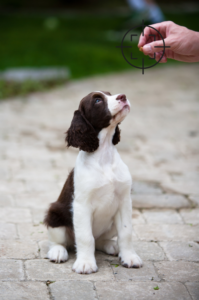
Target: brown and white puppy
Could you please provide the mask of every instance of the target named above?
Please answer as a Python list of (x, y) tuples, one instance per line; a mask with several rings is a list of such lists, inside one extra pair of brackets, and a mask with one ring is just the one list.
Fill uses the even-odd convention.
[[(122, 265), (129, 268), (133, 267), (138, 268), (142, 266), (142, 262), (139, 256), (134, 252), (132, 237), (132, 203), (130, 195), (132, 180), (129, 170), (122, 160), (115, 146), (120, 140), (120, 131), (118, 125), (126, 116), (130, 110), (130, 104), (125, 95), (123, 94), (112, 95), (107, 92), (96, 91), (89, 94), (81, 100), (78, 110), (74, 111), (74, 116), (70, 127), (67, 132), (66, 139), (67, 145), (79, 148), (80, 150), (76, 162), (75, 167), (70, 173), (59, 197), (56, 203), (52, 203), (45, 218), (45, 223), (48, 227), (49, 238), (51, 242), (51, 246), (47, 256), (51, 261), (59, 263), (68, 260), (68, 253), (66, 248), (75, 244), (77, 253), (77, 258), (73, 266), (73, 271), (86, 274), (98, 271), (94, 254), (95, 248), (110, 254), (115, 255), (119, 254)], [(117, 242), (111, 239), (116, 236), (118, 237)]]

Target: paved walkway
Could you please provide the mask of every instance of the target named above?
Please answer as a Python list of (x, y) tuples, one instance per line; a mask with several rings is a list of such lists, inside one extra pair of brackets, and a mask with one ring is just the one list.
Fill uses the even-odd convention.
[[(139, 72), (128, 72), (70, 82), (64, 87), (49, 92), (35, 94), (22, 99), (9, 100), (0, 103), (0, 239), (0, 300), (36, 299), (41, 300), (53, 299), (57, 300), (68, 299), (130, 300), (134, 299), (199, 300), (199, 128), (199, 65), (184, 64), (183, 66), (158, 68), (147, 71), (144, 76)], [(128, 165), (134, 179), (134, 191), (133, 195), (134, 207), (133, 215), (135, 248), (144, 261), (143, 269), (127, 269), (120, 266), (118, 259), (99, 252), (96, 253), (99, 270), (96, 274), (86, 275), (79, 275), (70, 270), (75, 258), (74, 252), (70, 254), (69, 261), (60, 265), (51, 263), (45, 259), (47, 248), (47, 236), (46, 229), (42, 223), (44, 213), (49, 204), (57, 199), (68, 172), (74, 165), (77, 152), (75, 148), (66, 150), (64, 142), (64, 133), (70, 124), (73, 112), (77, 107), (81, 98), (92, 90), (107, 90), (113, 93), (126, 93), (132, 104), (131, 113), (122, 125), (122, 141), (118, 146), (121, 156)]]

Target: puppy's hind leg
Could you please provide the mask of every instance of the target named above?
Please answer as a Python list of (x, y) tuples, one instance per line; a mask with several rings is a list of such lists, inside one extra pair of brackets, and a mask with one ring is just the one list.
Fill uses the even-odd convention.
[(107, 254), (117, 256), (119, 252), (118, 245), (117, 241), (113, 240), (110, 239), (114, 237), (118, 234), (117, 233), (116, 228), (114, 224), (112, 224), (111, 228), (97, 239), (95, 243), (97, 251), (98, 250), (107, 253)]
[(48, 252), (47, 257), (51, 261), (56, 263), (60, 263), (64, 262), (68, 260), (68, 253), (66, 249), (66, 246), (70, 246), (71, 244), (71, 240), (67, 232), (67, 228), (65, 226), (62, 226), (53, 228), (52, 227), (48, 227), (48, 232), (50, 244), (50, 248)]

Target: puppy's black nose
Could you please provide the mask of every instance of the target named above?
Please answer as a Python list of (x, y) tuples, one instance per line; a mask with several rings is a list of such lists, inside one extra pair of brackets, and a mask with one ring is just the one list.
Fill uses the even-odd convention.
[(126, 102), (126, 95), (124, 94), (119, 94), (116, 99), (117, 100), (119, 100), (123, 102)]

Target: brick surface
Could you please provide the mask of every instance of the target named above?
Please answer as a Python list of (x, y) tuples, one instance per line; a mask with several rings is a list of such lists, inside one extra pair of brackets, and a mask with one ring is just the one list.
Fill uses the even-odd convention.
[(183, 224), (183, 222), (181, 217), (176, 211), (169, 209), (171, 210), (161, 209), (153, 209), (151, 210), (143, 210), (143, 214), (145, 219), (146, 219), (147, 223), (154, 224), (162, 224), (160, 223), (167, 224)]
[(139, 224), (141, 225), (135, 225), (134, 228), (135, 233), (136, 233), (141, 240), (145, 240), (149, 241), (153, 240), (158, 241), (198, 241), (199, 233), (199, 227), (198, 225), (194, 226), (186, 225), (174, 224), (159, 224), (157, 227), (157, 224), (147, 224), (143, 225)]
[(172, 182), (168, 181), (170, 182), (165, 182), (162, 184), (162, 188), (166, 191), (176, 192), (177, 193), (186, 195), (193, 194), (199, 195), (199, 186), (197, 182), (193, 183), (194, 182)]
[(0, 280), (7, 280), (11, 281), (15, 280), (24, 280), (24, 274), (23, 265), (22, 261), (18, 260), (4, 259), (0, 259)]
[(39, 300), (49, 300), (49, 298), (46, 284), (45, 283), (37, 282), (0, 282), (0, 288), (1, 300), (20, 300), (24, 299)]
[(46, 193), (38, 194), (33, 193), (31, 194), (21, 194), (15, 197), (15, 202), (16, 206), (21, 207), (35, 209), (40, 209), (47, 210), (50, 204), (51, 203), (56, 201), (58, 197), (58, 194), (56, 193), (50, 192), (52, 193), (47, 192)]
[(43, 240), (38, 243), (39, 247), (39, 253), (41, 258), (47, 258), (47, 255), (49, 248), (50, 243), (49, 240)]
[(1, 166), (0, 169), (0, 179), (1, 179), (5, 180), (3, 179), (8, 180), (10, 177), (10, 173), (8, 168), (5, 167), (7, 166)]
[(31, 214), (29, 209), (20, 208), (8, 207), (2, 207), (0, 211), (0, 218), (1, 222), (20, 223), (25, 223), (32, 222)]
[(195, 204), (193, 205), (199, 206), (199, 195), (189, 195), (189, 199)]
[(143, 194), (147, 195), (150, 194), (154, 195), (153, 194), (157, 195), (162, 194), (162, 190), (158, 185), (152, 184), (145, 182), (133, 181), (133, 185), (132, 188), (133, 194)]
[(58, 184), (55, 180), (49, 181), (39, 180), (31, 180), (31, 181), (26, 179), (25, 182), (25, 191), (28, 193), (39, 193), (37, 194), (44, 192), (42, 193), (47, 193), (45, 192), (49, 191), (54, 194), (59, 194), (60, 190), (58, 186)]
[(40, 241), (48, 238), (47, 231), (47, 227), (42, 224), (38, 224), (34, 225), (30, 224), (26, 224), (26, 226), (23, 225), (25, 224), (19, 224), (17, 225), (19, 237), (22, 239), (20, 240), (27, 240)]
[(51, 181), (55, 180), (55, 178), (53, 172), (49, 172), (45, 169), (37, 169), (39, 170), (31, 169), (26, 169), (24, 170), (20, 170), (17, 175), (16, 178), (18, 180), (30, 180), (28, 181), (34, 180)]
[(5, 206), (13, 206), (14, 200), (13, 201), (13, 196), (8, 194), (5, 194), (1, 193), (0, 196), (0, 207)]
[(24, 259), (30, 259), (38, 257), (38, 247), (36, 243), (32, 241), (22, 240), (24, 241), (18, 240), (3, 240), (1, 241), (0, 242), (0, 258), (5, 258)]
[(154, 261), (163, 260), (165, 259), (165, 257), (164, 253), (162, 249), (157, 243), (153, 242), (135, 241), (134, 244), (134, 248), (137, 253), (142, 259), (143, 260), (156, 260)]
[(78, 299), (85, 300), (93, 300), (98, 299), (96, 295), (96, 290), (95, 292), (93, 284), (92, 282), (82, 281), (65, 281), (61, 282), (57, 282), (50, 284), (50, 289), (54, 300), (80, 300)]
[(95, 273), (88, 275), (84, 275), (78, 274), (72, 271), (72, 266), (75, 260), (74, 255), (71, 258), (71, 255), (69, 259), (66, 263), (60, 264), (55, 264), (47, 260), (41, 259), (43, 260), (37, 259), (39, 260), (29, 260), (25, 262), (25, 264), (27, 271), (27, 275), (29, 280), (40, 280), (44, 281), (49, 280), (55, 281), (54, 280), (68, 280), (104, 280), (109, 280), (110, 281), (114, 279), (114, 276), (110, 265), (109, 262), (100, 260), (101, 261), (97, 262), (99, 268), (97, 273)]
[[(106, 282), (102, 282), (98, 281), (100, 282), (96, 282), (97, 293), (100, 300), (119, 300), (123, 299), (124, 300), (141, 299), (146, 300), (144, 299), (151, 300), (163, 300), (161, 299), (170, 300), (192, 300), (188, 293), (185, 287), (181, 283), (167, 282), (110, 282), (108, 285)], [(160, 290), (155, 290), (153, 289), (158, 286)]]
[(189, 207), (190, 205), (186, 198), (180, 195), (165, 194), (159, 195), (138, 194), (136, 196), (136, 194), (132, 196), (133, 206), (133, 207), (138, 208), (169, 208), (178, 209), (184, 207)]
[(43, 223), (44, 219), (44, 217), (46, 213), (47, 210), (45, 209), (33, 209), (35, 208), (31, 209), (32, 217), (34, 226), (35, 225), (37, 225)]
[(193, 300), (198, 300), (199, 298), (199, 286), (198, 282), (188, 282), (185, 284)]
[(13, 194), (20, 193), (25, 191), (25, 186), (23, 182), (19, 181), (12, 181), (0, 180), (0, 192), (6, 193), (8, 194), (12, 193)]
[(197, 209), (182, 209), (181, 208), (180, 213), (185, 222), (189, 224), (193, 224), (194, 225), (199, 224), (199, 208)]
[(164, 261), (166, 262), (157, 262), (154, 264), (158, 273), (159, 276), (163, 279), (167, 281), (176, 281), (185, 282), (189, 281), (198, 282), (199, 280), (199, 264), (193, 262), (177, 261), (173, 262), (169, 261)]
[(186, 241), (188, 242), (161, 242), (160, 244), (162, 248), (163, 248), (169, 260), (181, 260), (194, 261), (198, 262), (199, 260), (199, 244), (198, 244), (194, 242), (190, 242)]
[(13, 239), (17, 238), (16, 224), (15, 226), (15, 224), (1, 223), (0, 224), (0, 237), (1, 241), (3, 239), (10, 239), (14, 238)]
[(153, 280), (155, 281), (159, 281), (160, 279), (157, 275), (157, 274), (153, 265), (151, 262), (145, 262), (143, 263), (143, 267), (138, 269), (130, 268), (124, 268), (124, 267), (120, 265), (118, 266), (116, 262), (114, 260), (111, 264), (115, 278), (119, 281), (149, 281)]

